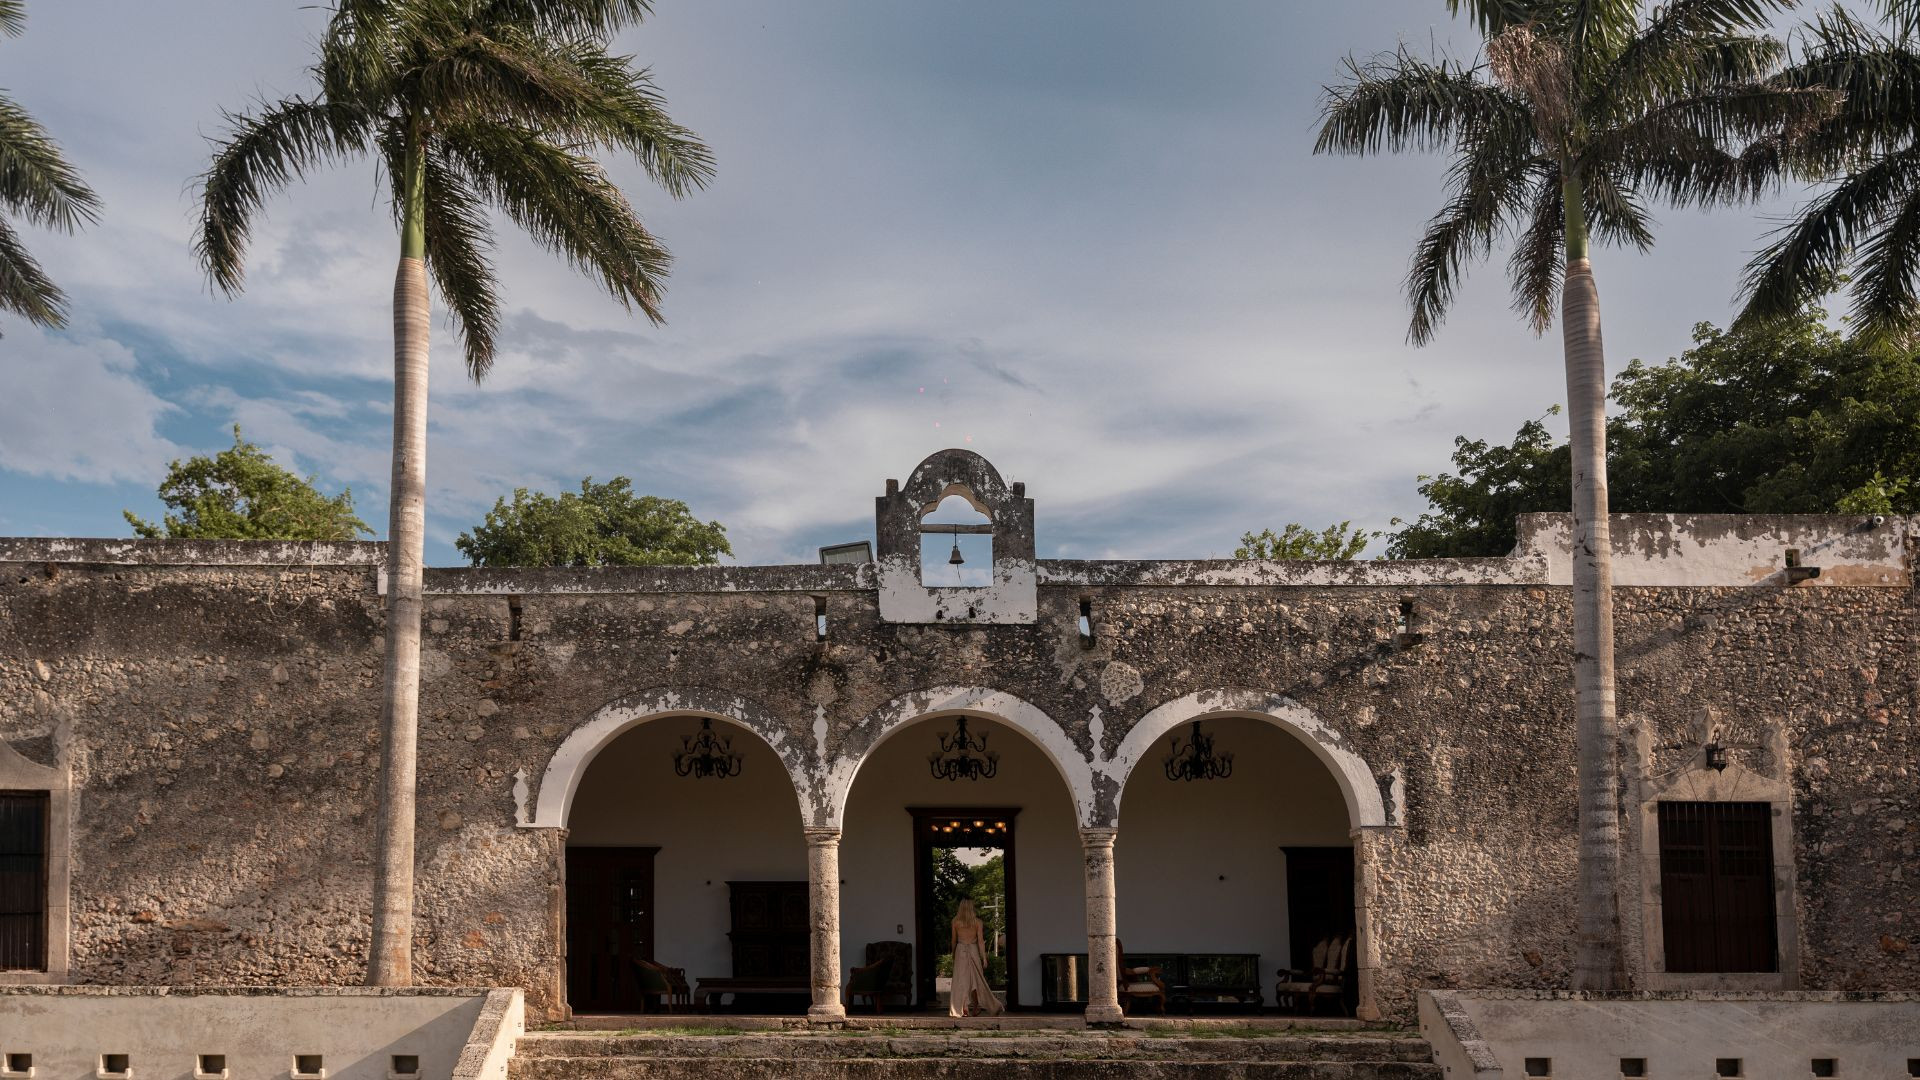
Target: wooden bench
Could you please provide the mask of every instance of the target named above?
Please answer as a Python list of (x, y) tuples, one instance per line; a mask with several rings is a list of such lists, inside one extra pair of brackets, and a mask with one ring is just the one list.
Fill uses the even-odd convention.
[(729, 994), (797, 995), (810, 998), (811, 986), (808, 978), (774, 977), (751, 978), (735, 977), (709, 977), (698, 980), (692, 996), (695, 1007), (704, 1011), (713, 1011), (717, 999)]

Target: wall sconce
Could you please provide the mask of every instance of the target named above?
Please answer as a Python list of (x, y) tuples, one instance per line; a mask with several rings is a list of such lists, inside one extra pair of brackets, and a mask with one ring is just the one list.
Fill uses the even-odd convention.
[(1396, 647), (1404, 649), (1420, 644), (1424, 639), (1424, 634), (1415, 628), (1417, 614), (1415, 600), (1411, 597), (1403, 597), (1399, 603), (1399, 617), (1394, 642)]
[(1723, 772), (1729, 764), (1729, 748), (1716, 739), (1707, 743), (1703, 748), (1706, 765), (1718, 772)]

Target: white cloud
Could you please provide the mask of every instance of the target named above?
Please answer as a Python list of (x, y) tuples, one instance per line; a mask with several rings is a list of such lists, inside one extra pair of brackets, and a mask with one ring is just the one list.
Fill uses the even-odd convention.
[(156, 425), (173, 408), (139, 378), (136, 358), (128, 348), (90, 328), (53, 334), (10, 318), (0, 345), (0, 468), (56, 480), (104, 483), (152, 479), (180, 449), (157, 432)]

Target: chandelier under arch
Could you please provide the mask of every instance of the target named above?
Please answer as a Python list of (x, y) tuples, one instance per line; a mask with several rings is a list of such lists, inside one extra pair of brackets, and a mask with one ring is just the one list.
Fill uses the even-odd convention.
[(1192, 726), (1190, 738), (1184, 745), (1176, 733), (1170, 740), (1170, 753), (1164, 763), (1165, 774), (1169, 780), (1183, 780), (1187, 781), (1225, 779), (1232, 775), (1234, 758), (1233, 752), (1216, 753), (1213, 736), (1204, 733), (1197, 720)]
[(674, 767), (677, 774), (682, 777), (726, 779), (737, 775), (742, 771), (743, 757), (732, 749), (730, 735), (715, 735), (710, 718), (702, 718), (700, 731), (694, 735), (682, 735), (682, 748), (674, 752)]
[(967, 716), (962, 715), (955, 718), (955, 731), (951, 736), (943, 733), (938, 736), (940, 749), (929, 754), (928, 760), (932, 777), (951, 781), (991, 779), (996, 775), (999, 757), (998, 753), (987, 749), (987, 735), (974, 736), (969, 733)]

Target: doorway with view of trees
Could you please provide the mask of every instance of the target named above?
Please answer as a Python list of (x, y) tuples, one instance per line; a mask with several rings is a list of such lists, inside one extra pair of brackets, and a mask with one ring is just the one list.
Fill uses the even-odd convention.
[(1018, 1001), (1018, 972), (1015, 897), (1014, 825), (1017, 808), (909, 808), (914, 820), (916, 879), (916, 996), (925, 1008), (941, 1004), (953, 970), (952, 923), (961, 901), (971, 899), (984, 927), (988, 984), (1010, 1007)]

